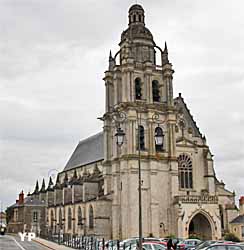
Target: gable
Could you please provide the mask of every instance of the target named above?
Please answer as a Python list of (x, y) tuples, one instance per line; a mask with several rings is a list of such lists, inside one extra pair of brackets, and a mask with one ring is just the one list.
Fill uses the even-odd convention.
[(192, 134), (194, 137), (198, 137), (202, 138), (202, 135), (196, 123), (191, 114), (189, 109), (188, 109), (186, 104), (183, 99), (180, 93), (179, 96), (174, 99), (174, 103), (177, 109), (177, 110), (181, 111), (186, 122), (188, 127), (190, 127), (192, 130)]

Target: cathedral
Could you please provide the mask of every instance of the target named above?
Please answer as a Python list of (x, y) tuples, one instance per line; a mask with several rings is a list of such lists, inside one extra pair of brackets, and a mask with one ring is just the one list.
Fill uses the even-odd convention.
[(235, 193), (227, 190), (224, 183), (218, 180), (215, 173), (213, 156), (205, 138), (200, 131), (181, 94), (174, 98), (173, 93), (173, 67), (169, 59), (167, 44), (162, 48), (156, 44), (152, 34), (145, 24), (145, 14), (142, 5), (135, 4), (130, 7), (128, 18), (128, 27), (122, 32), (119, 44), (119, 50), (115, 53), (110, 53), (108, 65), (104, 78), (106, 93), (105, 113), (100, 119), (103, 124), (99, 133), (79, 142), (63, 170), (58, 175), (56, 181), (53, 185), (51, 178), (47, 189), (43, 181), (41, 189), (37, 185), (32, 197), (44, 201), (46, 205), (46, 228), (39, 230), (54, 233), (66, 233), (82, 235), (94, 235), (100, 238), (113, 239), (124, 239), (138, 235), (139, 213), (138, 205), (139, 199), (138, 190), (141, 189), (141, 200), (142, 232), (143, 236), (165, 237), (169, 235), (174, 235), (180, 238), (186, 238), (193, 236), (203, 239), (221, 239), (224, 233), (229, 230), (229, 222), (235, 218), (238, 212), (235, 203)]

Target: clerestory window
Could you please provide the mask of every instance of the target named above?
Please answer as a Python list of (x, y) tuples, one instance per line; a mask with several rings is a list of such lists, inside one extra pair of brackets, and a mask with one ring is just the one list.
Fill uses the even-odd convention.
[(93, 208), (94, 207), (90, 206), (89, 211), (89, 228), (92, 229), (94, 228), (94, 215)]
[(68, 229), (70, 230), (72, 227), (72, 212), (70, 207), (68, 210)]
[(62, 228), (63, 221), (62, 220), (62, 210), (63, 209), (59, 208), (59, 227)]
[(81, 226), (83, 225), (82, 220), (82, 211), (80, 206), (78, 209), (78, 225), (82, 225)]

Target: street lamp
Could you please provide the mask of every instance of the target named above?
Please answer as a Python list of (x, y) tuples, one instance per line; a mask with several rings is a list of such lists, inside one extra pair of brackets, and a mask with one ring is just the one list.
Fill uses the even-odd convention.
[[(141, 113), (139, 117), (138, 114), (138, 110), (137, 113), (137, 128), (138, 134), (137, 132), (138, 140), (138, 184), (139, 212), (139, 250), (142, 250), (142, 220), (142, 193), (141, 188), (142, 184), (141, 175), (141, 148), (140, 139), (141, 139), (140, 135), (141, 117)], [(120, 128), (120, 123), (126, 120), (126, 115), (124, 112), (120, 111), (117, 108), (112, 116), (112, 119), (116, 122), (118, 122), (118, 125), (117, 130), (115, 134), (116, 140), (117, 145), (121, 147), (123, 144), (125, 135), (124, 131)], [(160, 123), (164, 123), (164, 121), (160, 121), (159, 119), (159, 115), (160, 114), (156, 113), (152, 116), (152, 120), (158, 122), (158, 126), (155, 130), (155, 137), (154, 135), (156, 147), (157, 146), (161, 147), (163, 146), (164, 136), (163, 131), (159, 126)]]
[(155, 139), (155, 144), (158, 146), (163, 146), (164, 137), (163, 130), (158, 126), (155, 130), (155, 137), (154, 135)]
[(116, 139), (116, 142), (118, 146), (122, 146), (124, 141), (125, 134), (123, 130), (119, 127), (118, 127), (115, 135)]

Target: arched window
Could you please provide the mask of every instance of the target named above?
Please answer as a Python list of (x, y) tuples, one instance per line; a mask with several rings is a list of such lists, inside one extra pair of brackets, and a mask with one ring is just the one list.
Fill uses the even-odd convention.
[(59, 208), (59, 226), (62, 230), (63, 223), (62, 218), (63, 220), (62, 215), (62, 210), (63, 209)]
[(157, 80), (153, 80), (152, 83), (152, 87), (153, 101), (155, 102), (159, 102), (160, 100), (160, 96), (159, 92), (160, 94), (159, 88), (159, 84)]
[[(162, 128), (158, 127), (156, 127), (155, 130), (155, 135), (158, 135), (159, 137), (159, 135), (163, 137), (164, 139), (164, 134)], [(156, 153), (157, 152), (163, 151), (164, 142), (164, 140), (162, 145), (156, 145), (156, 142), (155, 144)]]
[(192, 167), (192, 162), (190, 158), (190, 157), (185, 154), (181, 154), (178, 158), (179, 179), (180, 188), (185, 189), (191, 189), (193, 188), (193, 184)]
[(82, 211), (80, 206), (78, 209), (78, 225), (82, 226), (83, 225), (82, 218)]
[(141, 15), (139, 15), (139, 22), (143, 21), (142, 20)]
[(221, 228), (224, 229), (224, 211), (223, 213), (224, 210), (222, 205), (219, 205), (220, 214), (221, 222)]
[(133, 15), (133, 22), (136, 22), (136, 15)]
[(68, 229), (69, 231), (72, 227), (72, 212), (70, 207), (68, 210)]
[(136, 100), (141, 100), (142, 98), (142, 93), (141, 82), (140, 78), (136, 78), (135, 81), (135, 96)]
[(137, 132), (139, 132), (138, 139), (138, 145), (140, 148), (140, 150), (145, 150), (145, 141), (144, 128), (141, 124), (139, 127), (139, 131)]
[(92, 229), (94, 228), (94, 217), (93, 208), (94, 207), (90, 206), (89, 211), (89, 228)]

